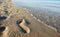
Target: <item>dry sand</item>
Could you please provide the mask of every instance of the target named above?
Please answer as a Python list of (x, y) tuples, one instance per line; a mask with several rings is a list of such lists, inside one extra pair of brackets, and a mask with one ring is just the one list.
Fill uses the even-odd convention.
[[(13, 9), (11, 11), (10, 10), (7, 10), (8, 11), (8, 16), (7, 16), (7, 13), (5, 12), (2, 13), (1, 11), (0, 15), (3, 15), (0, 18), (4, 16), (4, 17), (7, 17), (5, 19), (3, 19), (0, 21), (0, 37), (60, 37), (60, 35), (56, 32), (57, 31), (47, 26), (41, 22), (38, 21), (31, 16), (31, 14), (28, 13), (28, 11), (26, 9), (23, 9), (23, 8), (19, 8), (15, 6), (12, 6), (13, 7), (7, 8), (7, 9)], [(28, 30), (24, 30), (24, 28), (22, 28), (23, 26), (22, 27), (19, 25), (20, 24), (20, 22), (16, 22), (19, 21), (20, 19), (24, 19), (26, 24), (24, 26), (26, 25), (27, 28), (29, 28), (30, 31), (28, 34), (27, 32), (24, 32)], [(2, 7), (2, 8), (0, 7), (2, 11), (2, 9), (6, 9)], [(6, 14), (3, 14), (3, 13), (6, 13)], [(5, 28), (2, 28), (2, 27), (5, 27)], [(7, 0), (6, 0), (7, 1)], [(11, 1), (10, 2), (11, 2)], [(11, 4), (11, 3), (10, 3)], [(11, 6), (11, 5), (10, 6)], [(4, 10), (3, 10), (4, 11)], [(9, 11), (10, 11), (10, 12)], [(21, 22), (22, 23), (22, 22)], [(25, 29), (26, 29), (26, 28)]]

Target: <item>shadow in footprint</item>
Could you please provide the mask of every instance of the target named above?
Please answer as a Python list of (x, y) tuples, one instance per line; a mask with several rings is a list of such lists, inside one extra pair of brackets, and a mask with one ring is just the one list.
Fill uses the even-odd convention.
[(27, 20), (25, 20), (26, 24), (29, 25), (31, 23)]
[(2, 19), (2, 21), (6, 19), (8, 17), (2, 16), (4, 17), (0, 17), (0, 22)]
[(5, 27), (0, 27), (0, 33), (4, 31), (5, 29)]
[(21, 27), (21, 32), (26, 33), (27, 33), (21, 26), (20, 29)]
[[(20, 24), (21, 23), (23, 19), (20, 19), (15, 22), (18, 24)], [(29, 25), (31, 23), (27, 20), (25, 20), (26, 24)]]
[(20, 19), (16, 21), (17, 25), (19, 25), (22, 21), (22, 19)]

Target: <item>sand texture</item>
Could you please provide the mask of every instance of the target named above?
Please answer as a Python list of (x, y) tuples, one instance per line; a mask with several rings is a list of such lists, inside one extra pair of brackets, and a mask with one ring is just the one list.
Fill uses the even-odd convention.
[(12, 0), (2, 0), (4, 1), (1, 0), (0, 5), (1, 5), (0, 8), (0, 37), (60, 37), (60, 36), (57, 32), (57, 30), (52, 28), (48, 26), (45, 26), (47, 25), (41, 22), (42, 21), (38, 22), (40, 21), (35, 19), (30, 15), (32, 14), (28, 13), (28, 11), (26, 9), (17, 7), (12, 3)]

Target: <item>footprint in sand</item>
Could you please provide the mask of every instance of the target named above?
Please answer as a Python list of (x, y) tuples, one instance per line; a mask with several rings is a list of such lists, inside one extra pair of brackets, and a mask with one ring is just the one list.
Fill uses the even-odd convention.
[(29, 33), (30, 33), (30, 29), (27, 25), (25, 19), (21, 19), (17, 21), (18, 26), (21, 28), (22, 32)]
[(8, 37), (9, 29), (9, 27), (1, 26), (0, 29), (0, 35), (2, 35), (2, 37)]

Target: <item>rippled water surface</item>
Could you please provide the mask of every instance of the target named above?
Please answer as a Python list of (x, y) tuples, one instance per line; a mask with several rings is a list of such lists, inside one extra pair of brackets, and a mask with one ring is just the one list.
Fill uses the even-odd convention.
[(28, 7), (39, 8), (45, 11), (47, 10), (48, 12), (48, 10), (52, 11), (56, 13), (60, 13), (60, 1), (39, 1), (27, 2), (15, 1), (14, 2), (17, 6)]

